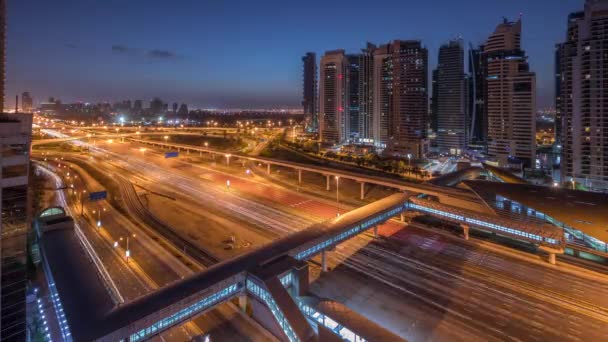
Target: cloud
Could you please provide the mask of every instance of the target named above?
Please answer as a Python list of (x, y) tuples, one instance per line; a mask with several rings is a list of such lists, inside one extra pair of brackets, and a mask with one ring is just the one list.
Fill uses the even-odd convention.
[(163, 59), (173, 59), (177, 57), (177, 55), (173, 52), (166, 50), (155, 49), (147, 52), (147, 56), (152, 58)]
[(112, 48), (112, 52), (120, 54), (135, 54), (137, 53), (137, 49), (133, 48), (123, 45), (112, 45), (111, 50)]
[(123, 45), (119, 44), (116, 44), (111, 47), (112, 52), (119, 54), (128, 55), (161, 60), (169, 60), (178, 58), (178, 55), (174, 52), (167, 50), (160, 49), (144, 50)]

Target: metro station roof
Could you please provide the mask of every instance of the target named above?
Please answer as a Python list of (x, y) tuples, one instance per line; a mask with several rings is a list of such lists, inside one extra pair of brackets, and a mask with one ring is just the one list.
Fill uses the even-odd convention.
[(545, 214), (562, 223), (603, 241), (608, 241), (608, 195), (605, 194), (525, 184), (512, 184), (482, 181), (465, 181), (464, 183), (481, 197), (483, 193), (494, 193)]
[(94, 339), (97, 325), (114, 306), (112, 299), (97, 274), (86, 253), (81, 247), (80, 242), (76, 236), (74, 230), (54, 230), (45, 233), (40, 242), (40, 246), (48, 263), (63, 309), (67, 319), (72, 337), (74, 341), (89, 341)]

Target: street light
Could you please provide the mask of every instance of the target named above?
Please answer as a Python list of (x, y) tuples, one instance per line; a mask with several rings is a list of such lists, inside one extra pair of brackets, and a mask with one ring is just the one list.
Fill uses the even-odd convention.
[(165, 135), (163, 138), (165, 141), (166, 142), (169, 138), (170, 137)]
[(231, 183), (230, 180), (227, 180), (226, 182), (226, 186), (229, 191)]
[(336, 184), (336, 200), (338, 208), (338, 215), (339, 213), (339, 176), (335, 176)]
[(206, 148), (208, 148), (208, 144), (209, 146), (208, 142), (204, 142), (205, 149)]
[(232, 154), (227, 154), (225, 155), (227, 162), (227, 166), (231, 165), (229, 164), (231, 155)]

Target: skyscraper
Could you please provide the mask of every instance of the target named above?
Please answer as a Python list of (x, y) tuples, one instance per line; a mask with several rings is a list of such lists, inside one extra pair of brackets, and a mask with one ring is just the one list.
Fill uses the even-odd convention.
[(559, 47), (560, 71), (561, 79), (557, 105), (562, 116), (562, 152), (561, 165), (562, 181), (574, 181), (585, 184), (590, 189), (608, 191), (608, 59), (605, 54), (608, 49), (608, 0), (587, 0), (583, 11), (570, 14), (568, 18), (568, 25), (565, 42)]
[(27, 113), (31, 113), (33, 110), (33, 99), (30, 94), (29, 92), (23, 92), (22, 95), (21, 99), (22, 107), (21, 111)]
[(469, 71), (470, 77), (468, 93), (468, 116), (467, 120), (468, 126), (468, 139), (467, 144), (470, 146), (482, 146), (486, 150), (488, 125), (487, 116), (487, 89), (486, 84), (487, 64), (482, 55), (483, 45), (476, 49), (470, 44), (469, 53)]
[(361, 62), (362, 56), (359, 54), (350, 54), (346, 56), (347, 61), (346, 72), (346, 102), (345, 129), (346, 130), (345, 134), (347, 139), (354, 139), (359, 137), (360, 115), (360, 92)]
[(375, 49), (373, 56), (373, 95), (371, 127), (372, 135), (376, 145), (381, 148), (386, 148), (390, 135), (390, 121), (392, 116), (393, 104), (393, 61), (391, 57), (391, 50), (389, 45), (383, 45)]
[(415, 158), (420, 158), (428, 152), (427, 129), (428, 105), (428, 50), (422, 46), (420, 41), (411, 40), (405, 41), (397, 40), (390, 43), (390, 51), (392, 63), (392, 105), (390, 125), (390, 135), (388, 147), (391, 154), (399, 156), (411, 155)]
[(0, 143), (1, 147), (0, 166), (0, 258), (0, 341), (26, 341), (26, 294), (27, 276), (26, 272), (27, 250), (27, 236), (30, 226), (30, 207), (28, 197), (29, 161), (29, 153), (31, 145), (32, 119), (32, 114), (0, 114)]
[(555, 117), (555, 144), (561, 147), (562, 136), (563, 138), (562, 124), (563, 119), (562, 112), (563, 114), (562, 107), (562, 56), (564, 52), (565, 44), (556, 44), (555, 51), (555, 60), (554, 64), (555, 70), (555, 108), (556, 112)]
[(524, 167), (534, 167), (536, 150), (535, 130), (536, 100), (536, 78), (534, 73), (530, 72), (525, 53), (521, 48), (521, 37), (522, 25), (521, 18), (516, 22), (510, 22), (505, 19), (488, 39), (484, 47), (483, 56), (487, 64), (487, 83), (488, 143), (488, 156), (496, 160), (501, 165), (506, 166), (511, 163), (521, 162)]
[(318, 123), (317, 108), (317, 73), (316, 54), (312, 52), (308, 52), (302, 59), (303, 65), (303, 99), (302, 104), (304, 112), (306, 128), (310, 131), (317, 131), (319, 127)]
[(347, 60), (343, 50), (327, 51), (321, 59), (320, 66), (319, 99), (319, 131), (322, 142), (328, 144), (338, 144), (342, 142), (346, 139), (346, 132), (345, 125), (346, 121), (345, 114), (345, 98), (346, 86), (345, 77)]
[(436, 111), (437, 145), (440, 152), (456, 155), (460, 155), (466, 146), (465, 104), (464, 50), (462, 44), (462, 40), (454, 40), (441, 46), (439, 50), (438, 60), (438, 64), (436, 72), (436, 79), (433, 102)]
[(361, 50), (359, 66), (360, 64), (359, 81), (359, 127), (358, 132), (360, 138), (368, 139), (372, 138), (373, 109), (374, 71), (374, 62), (373, 57), (376, 46), (368, 42), (366, 48)]

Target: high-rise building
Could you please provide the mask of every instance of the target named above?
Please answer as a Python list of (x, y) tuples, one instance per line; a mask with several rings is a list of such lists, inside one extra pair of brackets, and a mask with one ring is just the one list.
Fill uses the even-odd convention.
[(390, 44), (390, 51), (392, 62), (392, 105), (390, 125), (390, 135), (388, 147), (391, 154), (399, 156), (411, 155), (415, 158), (422, 158), (428, 151), (427, 128), (428, 106), (428, 50), (422, 46), (421, 41), (409, 40), (405, 41), (397, 40)]
[(6, 13), (6, 0), (0, 0), (0, 113), (4, 111), (5, 89), (5, 77), (6, 41), (6, 24), (7, 20)]
[(187, 119), (189, 114), (188, 106), (185, 104), (181, 104), (177, 113), (179, 117), (183, 119)]
[(137, 114), (141, 114), (143, 111), (143, 101), (141, 100), (136, 100), (134, 101), (133, 112)]
[(556, 109), (554, 126), (555, 132), (555, 145), (561, 146), (562, 136), (563, 136), (562, 125), (563, 118), (562, 113), (562, 56), (564, 52), (564, 44), (556, 44), (555, 51), (555, 58), (554, 62), (555, 72), (555, 111)]
[(360, 92), (361, 62), (362, 56), (359, 54), (350, 54), (346, 56), (347, 63), (346, 68), (346, 99), (345, 130), (346, 138), (353, 141), (360, 136), (359, 132), (360, 120)]
[(608, 59), (605, 54), (608, 49), (608, 0), (586, 0), (584, 11), (569, 14), (566, 41), (558, 47), (561, 80), (560, 80), (557, 106), (562, 117), (562, 148), (561, 167), (562, 181), (574, 181), (585, 184), (590, 189), (604, 191), (608, 190)]
[(431, 78), (432, 86), (432, 91), (430, 107), (431, 114), (430, 117), (430, 127), (432, 131), (436, 133), (438, 129), (438, 106), (437, 108), (438, 100), (438, 90), (437, 83), (438, 73), (438, 69), (433, 69)]
[(310, 131), (317, 131), (319, 127), (318, 119), (317, 96), (317, 73), (316, 54), (312, 52), (308, 52), (302, 59), (303, 65), (303, 99), (302, 104), (304, 112), (306, 128)]
[(22, 93), (21, 102), (21, 107), (22, 107), (21, 111), (27, 113), (31, 113), (33, 110), (33, 99), (30, 94), (29, 92), (24, 92)]
[(467, 125), (468, 135), (467, 144), (470, 146), (481, 146), (485, 151), (487, 142), (487, 134), (488, 128), (486, 100), (487, 96), (486, 77), (487, 69), (486, 60), (482, 57), (483, 45), (476, 49), (471, 45), (469, 49), (469, 66), (468, 101), (467, 105), (468, 109)]
[(483, 58), (486, 59), (487, 69), (486, 85), (487, 89), (488, 141), (488, 156), (494, 159), (501, 165), (506, 166), (510, 164), (521, 163), (525, 167), (534, 167), (536, 156), (535, 124), (536, 108), (536, 78), (534, 73), (530, 71), (525, 53), (521, 47), (521, 41), (522, 23), (521, 18), (515, 22), (510, 22), (505, 19), (488, 39), (483, 49)]
[(338, 144), (346, 140), (346, 135), (345, 101), (346, 83), (345, 73), (346, 73), (347, 60), (343, 50), (327, 51), (321, 59), (320, 66), (319, 99), (319, 131), (322, 142), (328, 144)]
[(160, 98), (156, 97), (150, 103), (150, 114), (155, 115), (159, 115), (164, 113), (164, 104), (162, 100)]
[(29, 231), (31, 214), (28, 192), (29, 166), (29, 153), (31, 144), (32, 122), (32, 114), (0, 114), (0, 167), (0, 237), (0, 341), (26, 341), (26, 294), (27, 276), (26, 272), (27, 256), (27, 235)]
[(466, 146), (465, 90), (464, 55), (462, 40), (454, 40), (441, 46), (439, 50), (438, 59), (438, 65), (436, 71), (436, 81), (433, 92), (435, 95), (432, 101), (436, 111), (437, 146), (440, 152), (455, 155), (460, 155)]
[(376, 46), (368, 42), (366, 48), (362, 49), (359, 63), (360, 67), (359, 76), (359, 127), (358, 129), (359, 137), (365, 139), (372, 139), (373, 108), (374, 74), (374, 59), (373, 57)]
[(178, 106), (179, 106), (177, 102), (174, 102), (172, 105), (172, 111), (175, 115), (178, 111)]
[(383, 45), (375, 49), (373, 56), (373, 94), (371, 122), (371, 133), (377, 147), (382, 148), (386, 148), (390, 135), (390, 124), (393, 107), (393, 61), (391, 57), (391, 50), (389, 45)]

